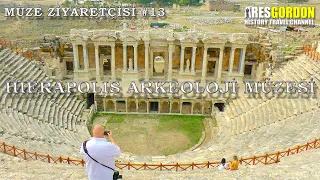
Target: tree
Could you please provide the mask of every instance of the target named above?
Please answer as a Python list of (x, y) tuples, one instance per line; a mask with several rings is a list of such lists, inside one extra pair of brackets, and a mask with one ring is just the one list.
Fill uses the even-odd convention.
[(70, 0), (65, 0), (65, 1), (62, 5), (66, 7), (69, 7), (71, 4)]

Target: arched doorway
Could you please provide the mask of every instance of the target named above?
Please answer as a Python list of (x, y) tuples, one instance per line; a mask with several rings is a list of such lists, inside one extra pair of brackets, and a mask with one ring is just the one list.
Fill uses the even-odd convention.
[(191, 102), (183, 102), (182, 105), (182, 112), (180, 113), (185, 114), (191, 114), (192, 105)]
[(138, 112), (142, 112), (143, 113), (147, 112), (147, 105), (146, 101), (139, 101), (138, 104), (138, 108), (139, 106), (138, 111)]
[(164, 56), (156, 56), (154, 59), (154, 67), (153, 72), (154, 76), (164, 76), (164, 71), (165, 61), (163, 57)]
[(128, 106), (128, 111), (131, 112), (136, 112), (136, 102), (134, 101), (129, 101)]
[(159, 112), (159, 102), (150, 102), (150, 112), (156, 113)]
[(177, 102), (173, 102), (172, 105), (172, 113), (180, 113), (179, 103)]
[(126, 112), (126, 102), (123, 100), (119, 100), (121, 101), (116, 101), (117, 111), (118, 112)]
[(214, 106), (218, 108), (220, 112), (224, 112), (224, 103), (215, 103)]
[(91, 106), (92, 105), (94, 104), (94, 94), (92, 93), (88, 93), (87, 96), (87, 108), (88, 110)]
[(114, 112), (115, 108), (114, 103), (112, 100), (108, 100), (106, 106), (106, 111)]
[(161, 104), (161, 108), (160, 112), (163, 113), (169, 113), (170, 110), (169, 103), (168, 101), (163, 101)]
[(193, 113), (196, 114), (201, 114), (202, 113), (201, 110), (201, 106), (200, 102), (196, 102), (194, 106)]

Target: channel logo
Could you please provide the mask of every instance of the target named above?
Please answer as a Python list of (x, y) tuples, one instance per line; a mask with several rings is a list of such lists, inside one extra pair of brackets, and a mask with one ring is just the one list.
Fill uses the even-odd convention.
[(311, 26), (315, 25), (315, 7), (311, 6), (302, 6), (300, 7), (296, 6), (290, 7), (292, 6), (282, 6), (276, 7), (278, 6), (270, 7), (259, 7), (249, 6), (245, 8), (245, 19), (244, 21), (245, 25), (258, 26), (277, 25), (282, 26), (286, 25), (286, 26), (290, 25), (291, 26)]

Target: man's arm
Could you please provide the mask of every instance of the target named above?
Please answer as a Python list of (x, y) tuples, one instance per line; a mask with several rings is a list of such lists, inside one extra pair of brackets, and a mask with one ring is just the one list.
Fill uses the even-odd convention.
[(115, 140), (113, 136), (111, 131), (109, 131), (108, 136), (109, 140), (116, 146), (120, 148), (120, 147)]
[(113, 136), (112, 135), (112, 134), (111, 130), (108, 134), (108, 137), (110, 141), (111, 141), (114, 146), (112, 153), (113, 156), (120, 156), (121, 152), (120, 148), (118, 144), (115, 140)]

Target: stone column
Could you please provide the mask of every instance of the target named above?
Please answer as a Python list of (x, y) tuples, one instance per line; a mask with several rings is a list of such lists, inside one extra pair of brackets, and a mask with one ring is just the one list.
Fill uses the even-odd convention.
[(149, 101), (147, 99), (146, 103), (147, 107), (147, 113), (149, 113)]
[(84, 69), (88, 71), (89, 69), (89, 65), (88, 54), (88, 50), (87, 45), (85, 42), (83, 45), (83, 49), (84, 63)]
[(251, 77), (252, 78), (256, 78), (256, 64), (255, 62), (252, 66)]
[(169, 106), (170, 105), (169, 109), (169, 113), (172, 113), (172, 101), (170, 100), (169, 104), (170, 102)]
[(150, 49), (150, 58), (151, 56), (150, 61), (151, 59), (150, 63), (151, 69), (150, 68), (151, 72), (150, 70), (150, 76), (153, 77), (154, 61), (154, 58), (152, 49)]
[(138, 106), (139, 102), (137, 98), (136, 101), (136, 111), (137, 113), (139, 109)]
[(128, 68), (127, 67), (127, 45), (125, 44), (123, 44), (123, 71), (126, 72)]
[(220, 80), (221, 79), (222, 65), (223, 59), (223, 55), (224, 47), (222, 47), (224, 46), (220, 47), (219, 60), (218, 64), (218, 68), (217, 79)]
[(172, 51), (173, 45), (171, 41), (169, 44), (168, 53), (169, 51), (168, 57), (169, 55), (168, 66), (168, 81), (172, 81), (172, 53), (173, 53)]
[(181, 46), (180, 62), (180, 73), (183, 73), (184, 71), (184, 51), (185, 47), (183, 46)]
[(215, 66), (214, 77), (217, 78), (218, 70), (218, 68), (219, 60), (216, 60), (215, 62)]
[(100, 81), (101, 80), (100, 71), (100, 67), (99, 52), (99, 45), (95, 45), (95, 57), (96, 71), (96, 81)]
[(117, 101), (113, 101), (114, 105), (114, 111), (117, 112)]
[(191, 73), (195, 73), (195, 65), (196, 55), (196, 51), (197, 47), (192, 47), (192, 54), (191, 69)]
[(134, 71), (138, 71), (138, 45), (134, 45), (133, 48), (134, 46)]
[(111, 47), (111, 79), (114, 80), (116, 79), (115, 63), (115, 44), (112, 44)]
[(240, 74), (244, 74), (244, 68), (245, 58), (246, 48), (244, 47), (241, 52), (241, 56), (240, 60), (239, 71)]
[(179, 106), (180, 104), (180, 112), (182, 115), (182, 108), (183, 102), (181, 100)]
[(78, 50), (78, 46), (79, 45), (75, 44), (73, 46), (74, 62), (74, 71), (78, 71), (79, 69), (79, 57)]
[(201, 103), (201, 114), (204, 115), (205, 105), (205, 103)]
[(212, 102), (211, 107), (211, 114), (213, 114), (214, 110), (214, 103), (212, 99), (211, 104)]
[(208, 64), (207, 59), (208, 55), (207, 54), (208, 48), (206, 47), (204, 47), (203, 62), (202, 71), (202, 75), (201, 82), (205, 82), (206, 81), (207, 69), (207, 62)]
[(126, 114), (128, 111), (128, 99), (125, 100), (125, 104)]
[(229, 73), (228, 71), (229, 75), (232, 74), (234, 61), (235, 47), (231, 47), (231, 52), (229, 62)]
[(191, 109), (191, 114), (194, 114), (194, 102), (190, 102), (192, 103), (191, 106), (192, 106)]
[(149, 79), (149, 42), (147, 41), (146, 40), (144, 46), (145, 44), (145, 80), (148, 81)]
[(158, 108), (158, 113), (161, 113), (161, 103), (162, 102), (158, 101), (158, 106), (159, 110)]

